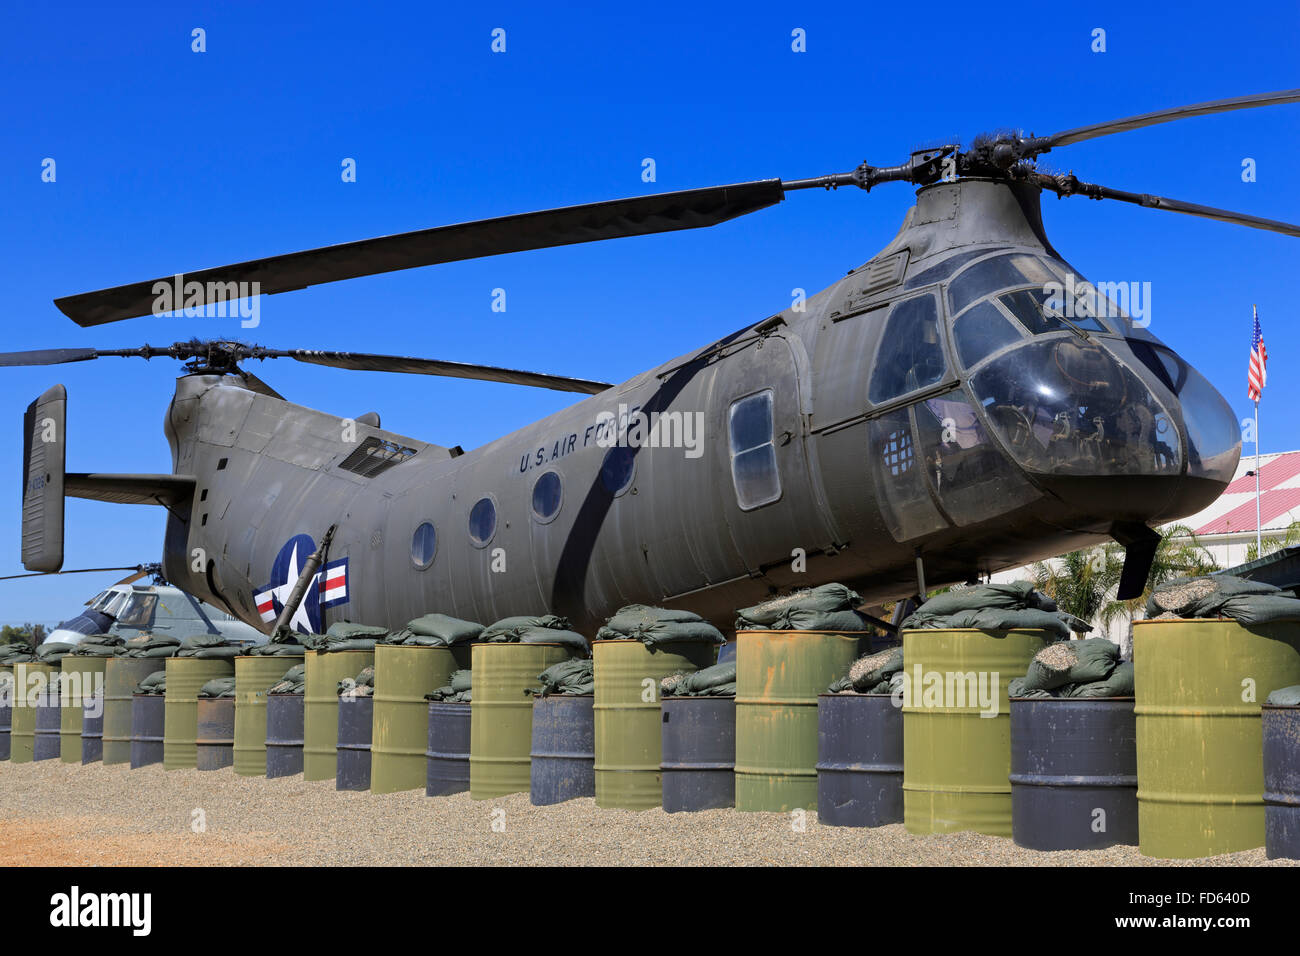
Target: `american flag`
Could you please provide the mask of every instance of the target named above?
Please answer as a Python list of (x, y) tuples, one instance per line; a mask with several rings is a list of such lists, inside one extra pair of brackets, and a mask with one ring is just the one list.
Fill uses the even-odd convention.
[(1253, 402), (1258, 402), (1263, 388), (1266, 383), (1266, 368), (1267, 354), (1258, 317), (1257, 307), (1253, 307), (1254, 319), (1252, 342), (1248, 376), (1248, 396)]

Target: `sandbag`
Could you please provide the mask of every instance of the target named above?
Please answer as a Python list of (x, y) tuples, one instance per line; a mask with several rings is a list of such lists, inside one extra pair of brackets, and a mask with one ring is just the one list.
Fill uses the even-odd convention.
[(136, 694), (161, 695), (165, 693), (166, 670), (159, 670), (148, 675), (139, 682), (135, 689)]
[(1135, 693), (1134, 666), (1131, 661), (1122, 661), (1116, 665), (1109, 676), (1103, 680), (1092, 682), (1071, 684), (1062, 689), (1061, 696), (1076, 698), (1132, 697)]
[(1171, 615), (1185, 619), (1227, 617), (1246, 625), (1288, 621), (1300, 621), (1300, 600), (1272, 585), (1225, 574), (1177, 578), (1164, 582), (1154, 589), (1146, 604), (1146, 616), (1152, 618)]
[(1024, 688), (1028, 690), (1051, 690), (1069, 684), (1081, 684), (1107, 680), (1119, 662), (1120, 650), (1117, 644), (1103, 638), (1091, 638), (1080, 640), (1061, 641), (1039, 651), (1029, 663), (1024, 680)]
[(567, 647), (576, 655), (585, 657), (590, 655), (590, 645), (585, 637), (569, 629), (568, 619), (553, 615), (545, 615), (540, 617), (518, 616), (503, 619), (483, 630), (477, 638), (477, 642), (504, 643), (555, 644)]
[(284, 627), (272, 635), (267, 643), (249, 646), (244, 649), (243, 654), (250, 656), (302, 656), (306, 649), (299, 638), (298, 634)]
[[(638, 628), (659, 623), (674, 623), (699, 622), (704, 619), (694, 612), (678, 609), (668, 609), (632, 603), (619, 609), (598, 632), (598, 639), (615, 639), (628, 636)], [(607, 636), (600, 635), (607, 630), (612, 633)]]
[[(913, 616), (934, 617), (969, 611), (1000, 609), (1006, 610), (1031, 609), (1054, 612), (1058, 609), (1055, 602), (1035, 589), (1031, 581), (1018, 581), (1006, 583), (993, 583), (954, 589), (931, 597), (921, 605)], [(916, 626), (904, 622), (905, 627)]]
[(124, 656), (129, 657), (163, 658), (174, 656), (179, 649), (181, 643), (177, 638), (165, 635), (145, 634), (126, 641)]
[(860, 630), (866, 627), (854, 627), (852, 623), (860, 619), (841, 618), (842, 627), (817, 626), (832, 619), (820, 616), (840, 612), (850, 611), (862, 603), (861, 596), (842, 584), (830, 583), (811, 589), (801, 590), (737, 611), (736, 630), (774, 629), (821, 630)]
[(279, 680), (268, 688), (267, 694), (303, 694), (305, 689), (305, 662), (290, 667)]
[(39, 662), (47, 664), (56, 664), (61, 662), (64, 657), (72, 651), (75, 645), (61, 642), (46, 642), (35, 648), (35, 656)]
[(436, 613), (431, 613), (412, 620), (402, 629), (391, 634), (385, 639), (385, 643), (422, 645), (427, 646), (454, 646), (477, 641), (484, 630), (483, 625)]
[(1293, 685), (1273, 691), (1266, 699), (1266, 704), (1272, 706), (1300, 706), (1300, 685)]
[(986, 608), (988, 609), (960, 611), (945, 615), (935, 616), (924, 615), (919, 611), (903, 622), (903, 628), (924, 629), (949, 629), (972, 628), (987, 630), (1033, 629), (1047, 630), (1056, 640), (1068, 640), (1071, 636), (1071, 631), (1065, 621), (1052, 612), (1032, 608), (1018, 609)]
[(671, 687), (663, 690), (664, 696), (688, 697), (710, 696), (715, 697), (735, 696), (736, 676), (736, 664), (734, 660), (713, 665), (683, 676), (681, 680), (672, 682)]
[[(903, 653), (900, 646), (864, 655), (855, 660), (850, 666), (848, 674), (832, 683), (828, 688), (828, 693), (854, 692), (859, 693), (887, 693), (891, 676), (903, 670)], [(885, 690), (877, 690), (883, 683)]]
[(233, 698), (235, 694), (235, 678), (230, 676), (211, 679), (203, 684), (198, 693), (198, 697), (209, 698)]
[(540, 687), (528, 689), (525, 693), (539, 696), (560, 695), (594, 695), (594, 662), (589, 659), (571, 658), (548, 667), (538, 677)]
[(458, 669), (450, 675), (449, 684), (439, 688), (424, 696), (426, 700), (442, 702), (472, 702), (472, 671), (468, 669)]
[(1050, 691), (1038, 688), (1030, 688), (1026, 686), (1026, 679), (1022, 677), (1017, 677), (1008, 682), (1008, 697), (1013, 698), (1050, 698), (1055, 695)]
[(568, 630), (572, 627), (568, 619), (557, 615), (547, 614), (539, 616), (511, 616), (497, 621), (480, 632), (478, 640), (484, 642), (515, 642), (523, 631), (534, 628), (545, 628), (559, 630)]

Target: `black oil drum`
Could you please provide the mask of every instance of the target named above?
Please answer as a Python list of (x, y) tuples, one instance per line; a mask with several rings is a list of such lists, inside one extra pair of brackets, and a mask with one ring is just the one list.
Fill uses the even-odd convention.
[(234, 731), (236, 698), (212, 698), (198, 697), (197, 704), (196, 744), (196, 769), (200, 771), (217, 770), (233, 766), (234, 758)]
[(304, 694), (274, 694), (266, 697), (266, 720), (267, 724), (266, 751), (266, 778), (271, 779), (302, 774), (304, 765)]
[(1012, 820), (1013, 841), (1020, 846), (1041, 851), (1101, 849), (1116, 845), (1138, 844), (1136, 721), (1133, 698), (1011, 698), (1010, 705)]
[(665, 697), (661, 700), (662, 780), (662, 806), (665, 812), (697, 811), (735, 806), (735, 751), (736, 705), (734, 697)]
[(161, 763), (163, 759), (165, 712), (165, 696), (161, 694), (152, 695), (136, 694), (132, 699), (131, 745), (130, 764), (131, 770), (152, 764)]
[(817, 765), (818, 821), (826, 826), (875, 827), (903, 822), (903, 712), (889, 694), (824, 694), (818, 696), (818, 761)]
[(471, 704), (467, 702), (429, 702), (426, 796), (448, 795), (468, 791), (470, 787), (470, 763)]
[(1277, 706), (1265, 704), (1262, 708), (1265, 823), (1265, 845), (1267, 859), (1300, 859), (1300, 706)]
[(100, 694), (91, 694), (83, 699), (82, 743), (82, 765), (101, 761), (103, 756), (104, 696), (102, 690)]
[(371, 765), (371, 750), (374, 698), (370, 697), (344, 695), (339, 697), (336, 778), (336, 789), (362, 791), (370, 789)]
[(566, 695), (534, 697), (530, 754), (530, 801), (534, 806), (550, 805), (581, 797), (595, 797), (594, 750), (594, 696)]
[(60, 675), (56, 671), (44, 686), (36, 694), (34, 744), (34, 760), (58, 759), (61, 755), (61, 739), (62, 715), (59, 692)]

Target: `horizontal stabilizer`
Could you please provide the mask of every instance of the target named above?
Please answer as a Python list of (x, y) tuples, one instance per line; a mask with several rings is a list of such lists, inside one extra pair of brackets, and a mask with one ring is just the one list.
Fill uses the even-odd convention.
[(64, 491), (67, 496), (117, 503), (171, 506), (191, 498), (196, 484), (194, 476), (167, 474), (128, 474), (70, 473), (65, 476)]

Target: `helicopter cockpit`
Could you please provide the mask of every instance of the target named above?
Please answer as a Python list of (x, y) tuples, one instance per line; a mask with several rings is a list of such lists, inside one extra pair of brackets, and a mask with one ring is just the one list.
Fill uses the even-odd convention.
[(1229, 482), (1239, 455), (1240, 438), (1233, 412), (1206, 379), (1130, 317), (1129, 313), (1058, 260), (1021, 253), (1005, 253), (965, 265), (946, 286), (955, 352), (969, 375), (970, 386), (990, 425), (1019, 465), (1028, 472), (1045, 475), (1181, 475), (1185, 464), (1188, 475)]

